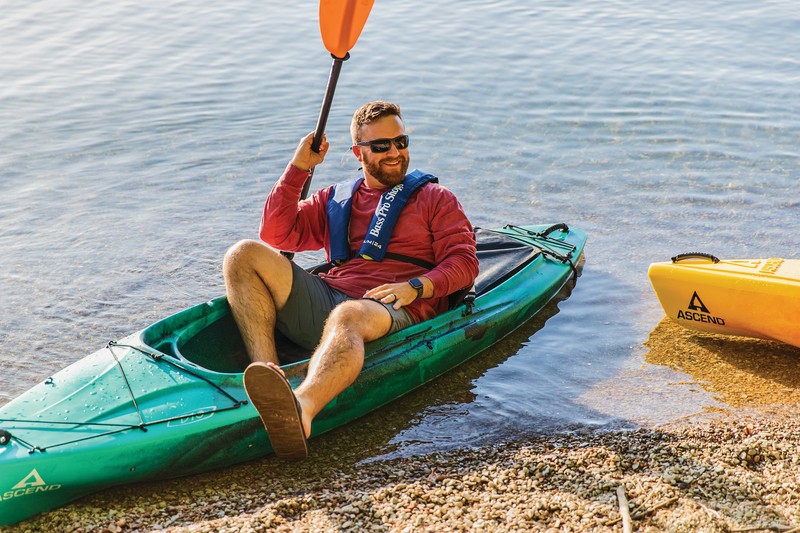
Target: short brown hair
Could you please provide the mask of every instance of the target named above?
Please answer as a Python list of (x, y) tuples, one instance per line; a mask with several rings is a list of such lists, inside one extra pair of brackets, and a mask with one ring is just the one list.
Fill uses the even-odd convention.
[(362, 126), (387, 116), (398, 116), (402, 121), (402, 114), (398, 105), (389, 102), (378, 100), (380, 101), (371, 102), (364, 105), (355, 112), (350, 126), (352, 140), (354, 144), (360, 141), (360, 130)]

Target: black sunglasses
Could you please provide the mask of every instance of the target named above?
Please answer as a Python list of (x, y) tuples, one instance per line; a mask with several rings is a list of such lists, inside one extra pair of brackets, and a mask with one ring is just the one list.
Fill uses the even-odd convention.
[(369, 146), (372, 152), (377, 153), (381, 153), (388, 152), (391, 148), (392, 143), (399, 151), (408, 148), (409, 144), (409, 135), (401, 135), (391, 139), (385, 138), (355, 143), (359, 146)]

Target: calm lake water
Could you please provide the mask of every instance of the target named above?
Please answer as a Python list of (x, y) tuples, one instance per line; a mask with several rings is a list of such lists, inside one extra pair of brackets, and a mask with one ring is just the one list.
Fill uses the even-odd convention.
[[(570, 297), (471, 363), (382, 411), (392, 426), (374, 457), (491, 443), (562, 429), (654, 425), (726, 406), (684, 372), (646, 363), (644, 342), (663, 315), (646, 275), (648, 265), (685, 251), (707, 251), (726, 258), (797, 257), (800, 246), (800, 4), (792, 1), (751, 2), (731, 0), (527, 1), (377, 1), (360, 39), (343, 68), (327, 130), (332, 145), (325, 165), (317, 169), (312, 190), (356, 175), (358, 164), (349, 152), (348, 125), (354, 109), (380, 97), (401, 104), (412, 138), (411, 165), (435, 174), (458, 195), (475, 226), (565, 222), (589, 233), (584, 273)], [(0, 27), (0, 405), (49, 375), (106, 344), (182, 309), (224, 294), (220, 258), (235, 240), (256, 237), (263, 199), (291, 156), (300, 137), (314, 128), (331, 63), (318, 32), (316, 2), (138, 0), (34, 0), (5, 4)], [(616, 383), (635, 383), (607, 402), (601, 392)], [(296, 260), (306, 266), (318, 261), (320, 254), (301, 254)]]

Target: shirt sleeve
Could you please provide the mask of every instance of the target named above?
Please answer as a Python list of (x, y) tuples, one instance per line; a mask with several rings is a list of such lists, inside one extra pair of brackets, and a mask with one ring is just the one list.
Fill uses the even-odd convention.
[(300, 201), (303, 187), (310, 173), (299, 169), (290, 163), (283, 174), (276, 183), (266, 200), (260, 224), (259, 235), (264, 242), (277, 249), (294, 252), (310, 250), (318, 250), (324, 247), (327, 230), (327, 220), (325, 212), (326, 200), (324, 191), (319, 191), (306, 200)]
[(430, 204), (430, 225), (433, 238), (433, 249), (436, 267), (425, 275), (434, 283), (434, 297), (443, 297), (464, 288), (471, 287), (479, 272), (479, 263), (476, 252), (476, 240), (473, 228), (462, 207), (453, 193), (443, 187), (430, 188), (436, 191), (433, 200)]

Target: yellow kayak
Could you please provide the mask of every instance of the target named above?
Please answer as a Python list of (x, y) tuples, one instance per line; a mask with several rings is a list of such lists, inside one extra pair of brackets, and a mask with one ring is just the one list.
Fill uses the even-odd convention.
[(694, 253), (675, 256), (671, 261), (650, 264), (648, 275), (663, 309), (667, 316), (686, 328), (713, 333), (777, 340), (800, 347), (800, 260), (768, 259), (722, 261), (710, 254)]

